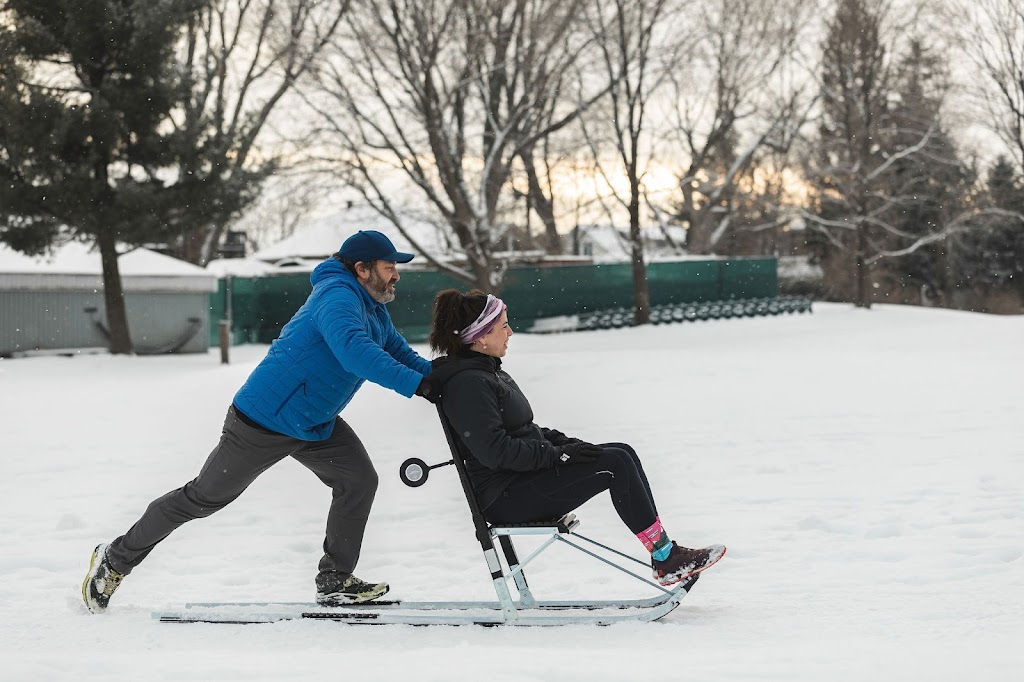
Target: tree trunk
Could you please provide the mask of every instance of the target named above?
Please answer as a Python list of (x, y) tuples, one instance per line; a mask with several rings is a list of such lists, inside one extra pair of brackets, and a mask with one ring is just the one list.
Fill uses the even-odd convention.
[[(115, 201), (109, 180), (110, 153), (102, 135), (96, 135), (96, 156), (94, 164), (95, 193), (93, 203), (94, 214), (97, 218), (94, 232), (100, 252), (104, 292), (104, 300), (109, 338), (110, 352), (114, 354), (132, 354), (133, 349), (128, 326), (122, 283), (119, 270), (116, 231), (104, 222), (103, 216), (113, 205)], [(94, 102), (102, 111), (104, 104), (97, 97)], [(90, 81), (98, 85), (102, 78), (97, 76)]]
[(500, 287), (495, 285), (494, 280), (492, 263), (489, 257), (475, 258), (471, 256), (467, 253), (472, 271), (476, 279), (474, 286), (484, 292), (497, 295)]
[(700, 254), (707, 255), (711, 253), (711, 229), (707, 219), (708, 215), (705, 209), (693, 211), (687, 231), (687, 252), (694, 254)]
[(631, 193), (629, 209), (630, 223), (631, 256), (635, 311), (633, 325), (638, 326), (650, 323), (650, 308), (648, 284), (639, 221), (639, 180), (631, 172)]
[(109, 230), (101, 229), (97, 237), (101, 258), (104, 289), (104, 298), (109, 336), (110, 352), (114, 354), (132, 354), (133, 349), (128, 326), (124, 296), (119, 269), (115, 235), (111, 234)]
[(207, 230), (205, 226), (199, 226), (187, 230), (182, 236), (181, 255), (182, 259), (190, 263), (201, 266), (206, 266), (203, 262), (203, 247), (207, 234)]
[[(689, 182), (684, 182), (679, 185), (683, 201), (682, 211), (687, 223), (686, 235), (684, 244), (688, 253), (695, 254), (709, 254), (711, 247), (710, 243), (711, 229), (708, 224), (708, 206), (697, 209), (693, 188)], [(694, 173), (694, 169), (689, 169), (688, 175)]]
[(563, 251), (561, 239), (557, 231), (552, 202), (544, 192), (540, 184), (539, 179), (534, 163), (532, 149), (527, 149), (520, 155), (526, 171), (528, 182), (528, 192), (533, 208), (544, 225), (546, 251), (553, 255), (561, 255)]
[(868, 282), (868, 267), (865, 262), (866, 258), (866, 243), (865, 226), (862, 221), (859, 221), (856, 230), (855, 269), (856, 294), (855, 301), (856, 307), (861, 307), (870, 310), (871, 304)]

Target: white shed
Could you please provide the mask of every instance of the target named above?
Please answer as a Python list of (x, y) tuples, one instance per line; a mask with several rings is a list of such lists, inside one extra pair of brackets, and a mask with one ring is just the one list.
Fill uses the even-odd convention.
[[(29, 257), (0, 244), (0, 356), (11, 356), (38, 351), (108, 348), (101, 263), (98, 251), (78, 242), (69, 242), (46, 257)], [(209, 348), (209, 301), (211, 292), (217, 291), (217, 275), (188, 263), (141, 247), (125, 253), (119, 260), (131, 337), (137, 353), (204, 352)]]

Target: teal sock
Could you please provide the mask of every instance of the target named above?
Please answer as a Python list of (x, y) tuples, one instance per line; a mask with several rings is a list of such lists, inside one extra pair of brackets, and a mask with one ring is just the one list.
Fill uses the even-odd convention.
[(669, 556), (672, 546), (672, 544), (666, 533), (662, 532), (651, 553), (652, 557), (656, 560), (663, 561)]
[(656, 517), (655, 522), (648, 528), (636, 534), (648, 551), (651, 552), (653, 558), (658, 561), (663, 561), (670, 555), (672, 544), (660, 521), (660, 517)]

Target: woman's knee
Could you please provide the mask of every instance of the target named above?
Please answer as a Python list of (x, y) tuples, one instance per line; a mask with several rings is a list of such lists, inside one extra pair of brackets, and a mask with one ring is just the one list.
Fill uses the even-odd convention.
[(632, 460), (628, 452), (617, 447), (602, 445), (602, 452), (597, 461), (602, 466), (611, 469), (616, 473), (620, 473), (632, 467)]
[(620, 456), (624, 456), (633, 462), (633, 464), (639, 468), (641, 467), (640, 459), (632, 446), (624, 443), (607, 443), (600, 446), (605, 449), (620, 451)]
[(622, 450), (627, 453), (634, 460), (638, 458), (635, 449), (629, 444), (617, 442), (605, 443), (599, 447)]
[(640, 462), (634, 450), (627, 445), (622, 448), (622, 444), (607, 444), (601, 446), (603, 450), (602, 458), (599, 460), (609, 466), (614, 466), (617, 471), (621, 474), (628, 475), (634, 475), (639, 473), (642, 469)]

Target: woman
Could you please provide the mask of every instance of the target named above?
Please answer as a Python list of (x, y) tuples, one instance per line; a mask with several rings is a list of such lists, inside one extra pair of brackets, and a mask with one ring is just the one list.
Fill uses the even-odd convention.
[(519, 523), (557, 519), (607, 489), (618, 515), (651, 554), (654, 577), (661, 585), (671, 585), (708, 568), (725, 554), (726, 548), (720, 544), (700, 549), (685, 548), (670, 540), (657, 512), (646, 474), (634, 450), (623, 442), (595, 445), (534, 424), (532, 410), (523, 392), (501, 366), (512, 333), (503, 301), (475, 289), (465, 294), (451, 288), (436, 294), (429, 343), (434, 352), (443, 356), (435, 360), (432, 378), (439, 384), (443, 409), (458, 437), (457, 446), (466, 463), (470, 481), (486, 518), (493, 524)]

